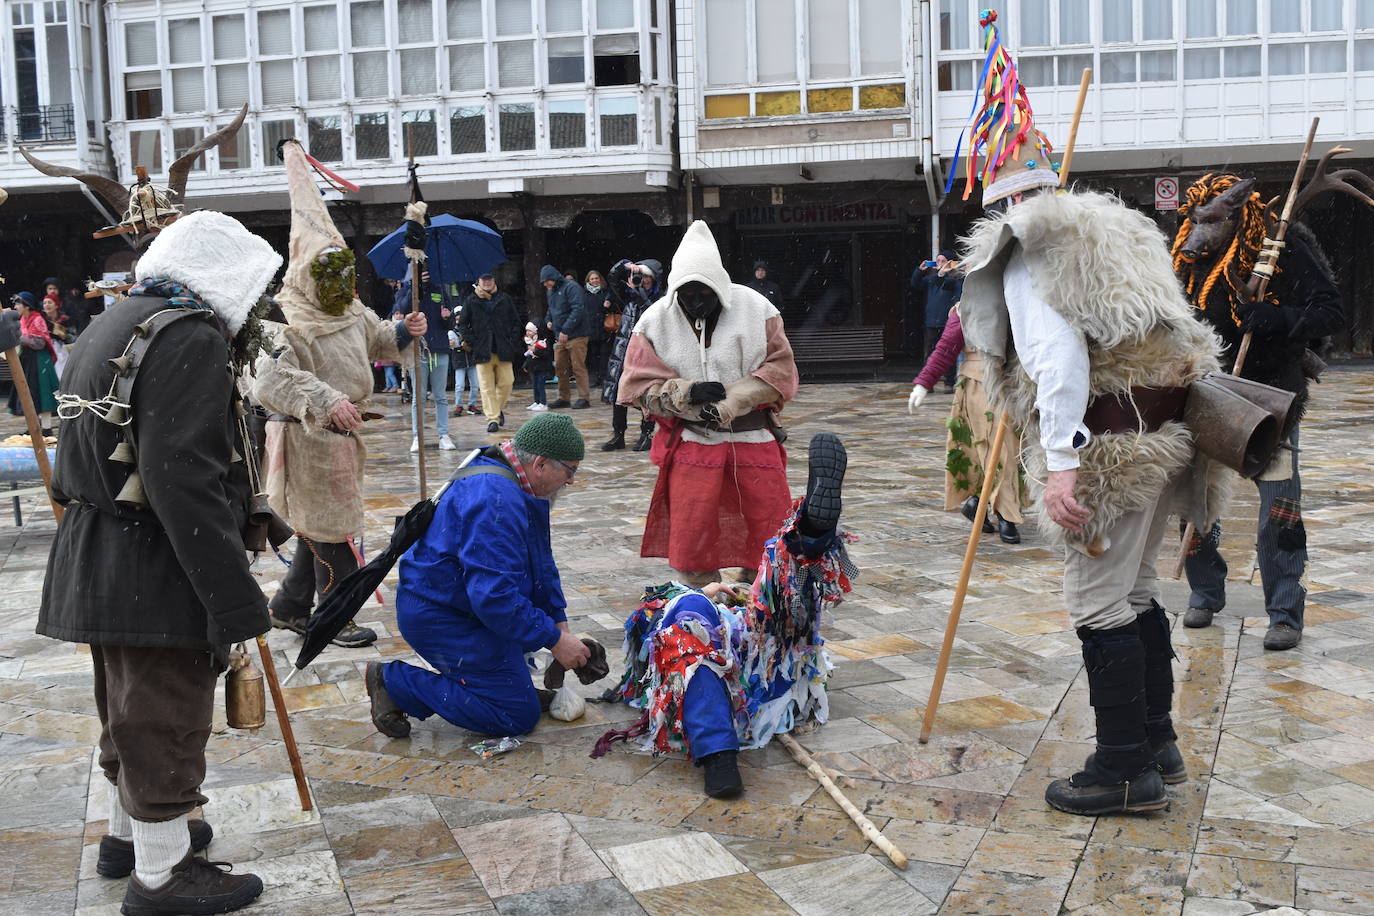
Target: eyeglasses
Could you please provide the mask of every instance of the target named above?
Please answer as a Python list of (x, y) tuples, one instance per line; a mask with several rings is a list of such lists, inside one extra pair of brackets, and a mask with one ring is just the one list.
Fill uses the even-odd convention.
[(560, 466), (565, 470), (570, 481), (574, 478), (578, 468), (560, 460), (551, 458), (549, 460)]

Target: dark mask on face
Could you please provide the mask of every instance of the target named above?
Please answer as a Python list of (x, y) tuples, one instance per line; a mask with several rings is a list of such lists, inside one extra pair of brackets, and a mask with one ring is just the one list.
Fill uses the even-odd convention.
[(721, 308), (720, 300), (714, 290), (702, 283), (694, 281), (685, 284), (676, 291), (676, 301), (683, 312), (691, 321), (707, 320), (714, 316)]

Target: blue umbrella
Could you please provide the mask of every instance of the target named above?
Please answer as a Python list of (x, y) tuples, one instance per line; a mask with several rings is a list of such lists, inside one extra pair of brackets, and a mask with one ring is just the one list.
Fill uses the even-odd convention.
[[(426, 248), (427, 260), (423, 266), (434, 283), (449, 283), (475, 279), (507, 260), (500, 233), (479, 222), (457, 218), (447, 214), (441, 214), (432, 218), (426, 228), (427, 239)], [(367, 254), (379, 276), (390, 279), (404, 280), (410, 278), (410, 263), (402, 251), (405, 242), (406, 228), (402, 227), (382, 238)]]

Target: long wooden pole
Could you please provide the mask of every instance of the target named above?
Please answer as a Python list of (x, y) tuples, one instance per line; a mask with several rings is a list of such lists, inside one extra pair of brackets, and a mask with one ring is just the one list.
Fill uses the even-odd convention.
[(23, 411), (35, 458), (45, 485), (56, 521), (62, 521), (64, 509), (52, 496), (51, 481), (52, 473), (42, 432), (40, 419), (22, 365), (18, 349), (13, 347), (5, 351), (5, 358), (9, 367), (13, 384)]
[[(962, 608), (968, 590), (972, 569), (997, 473), (997, 464), (1009, 425), (1009, 419), (1004, 410), (999, 416), (985, 468), (984, 479), (955, 594), (947, 622), (941, 650), (918, 742), (926, 745), (932, 732)], [(1092, 68), (1085, 68), (1082, 73), (1070, 130), (1059, 172), (1059, 188), (1067, 187), (1081, 118), (1092, 76)]]
[(795, 760), (809, 772), (859, 828), (865, 837), (872, 842), (900, 869), (908, 869), (908, 859), (842, 792), (820, 764), (816, 763), (804, 749), (788, 734), (784, 733), (777, 736), (779, 740)]
[(309, 787), (304, 773), (303, 766), (288, 714), (281, 686), (265, 635), (259, 635), (256, 639), (265, 675), (272, 697), (280, 730), (282, 735), (303, 811), (311, 811), (312, 803)]
[[(422, 500), (428, 498), (425, 452), (425, 391), (428, 385), (428, 373), (424, 371), (421, 341), (412, 340), (414, 384), (413, 389), (413, 401), (415, 436), (418, 447), (417, 456), (419, 495)], [(412, 305), (412, 314), (420, 313), (420, 294), (421, 278), (420, 261), (411, 261)], [(411, 168), (415, 165), (411, 125), (407, 125), (408, 156)], [(412, 182), (410, 203), (415, 203), (415, 186)]]
[[(1295, 202), (1315, 138), (1320, 118), (1314, 117), (1292, 181), (1282, 214), (1276, 228), (1274, 241), (1281, 243), (1285, 238)], [(1188, 548), (1196, 531), (1194, 523), (1189, 521), (1185, 526), (1173, 574), (1175, 580), (1180, 579), (1184, 571)], [(1232, 375), (1239, 376), (1246, 362), (1253, 337), (1253, 331), (1245, 331), (1231, 371)], [(1260, 274), (1254, 301), (1262, 301), (1266, 293), (1272, 274), (1273, 263), (1269, 263), (1269, 270)], [(1274, 246), (1273, 262), (1277, 261), (1279, 246)]]

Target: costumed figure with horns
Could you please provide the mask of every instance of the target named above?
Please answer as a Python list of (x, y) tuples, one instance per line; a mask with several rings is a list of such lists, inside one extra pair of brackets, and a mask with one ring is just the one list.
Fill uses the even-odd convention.
[(236, 375), (256, 347), (263, 292), (282, 261), (269, 245), (227, 215), (202, 210), (182, 217), (155, 237), (138, 262), (131, 294), (91, 322), (68, 362), (58, 409), (63, 422), (51, 492), (65, 506), (51, 552), (36, 632), (53, 638), (90, 644), (97, 712), (101, 723), (100, 764), (110, 784), (109, 834), (101, 839), (96, 871), (109, 879), (132, 874), (124, 899), (124, 913), (226, 912), (246, 905), (260, 894), (264, 884), (252, 874), (231, 874), (192, 854), (211, 842), (212, 828), (188, 814), (208, 801), (201, 792), (217, 677), (228, 660), (228, 646), (268, 631), (267, 608), (244, 549), (253, 490)]
[[(1151, 221), (1112, 196), (1089, 192), (1059, 193), (1048, 142), (1034, 125), (1029, 99), (994, 24), (996, 14), (986, 10), (982, 19), (988, 60), (968, 166), (967, 195), (980, 177), (987, 215), (964, 241), (966, 277), (960, 311), (966, 343), (984, 354), (984, 376), (993, 404), (1024, 432), (1025, 466), (1042, 532), (1064, 547), (1064, 600), (1081, 644), (1096, 723), (1096, 750), (1078, 773), (1049, 785), (1045, 800), (1059, 810), (1082, 815), (1158, 810), (1169, 804), (1164, 783), (1187, 778), (1171, 721), (1172, 679), (1169, 621), (1160, 602), (1155, 566), (1173, 496), (1190, 467), (1200, 470), (1191, 430), (1182, 421), (1189, 384), (1218, 368), (1219, 341), (1194, 320), (1174, 278), (1166, 240)], [(1216, 509), (1200, 498), (1191, 505), (1210, 527)]]
[[(356, 298), (355, 257), (336, 228), (312, 176), (307, 155), (296, 140), (282, 145), (292, 212), (288, 265), (277, 301), (287, 319), (272, 352), (258, 361), (253, 399), (271, 412), (267, 425), (265, 471), (270, 507), (296, 530), (298, 545), (294, 559), (270, 605), (273, 626), (304, 633), (317, 598), (359, 565), (349, 540), (363, 527), (363, 489), (366, 448), (358, 432), (365, 418), (359, 408), (373, 391), (372, 362), (399, 360), (401, 351), (428, 327), (423, 313), (411, 314), (400, 322), (384, 322)], [(361, 647), (375, 642), (376, 632), (350, 622), (333, 640), (338, 646)]]
[[(1344, 313), (1332, 270), (1311, 231), (1301, 222), (1290, 223), (1263, 302), (1257, 301), (1250, 283), (1268, 233), (1265, 206), (1252, 180), (1229, 174), (1206, 174), (1188, 188), (1178, 213), (1183, 218), (1173, 246), (1174, 267), (1199, 320), (1220, 335), (1226, 346), (1224, 365), (1233, 366), (1244, 334), (1254, 335), (1238, 375), (1297, 394), (1281, 436), (1287, 445), (1255, 480), (1260, 500), (1256, 550), (1269, 624), (1263, 647), (1273, 650), (1291, 649), (1300, 642), (1305, 606), (1306, 535), (1301, 513), (1301, 485), (1298, 467), (1299, 422), (1308, 398), (1309, 382), (1316, 379), (1323, 363), (1308, 348), (1343, 327)], [(1227, 565), (1220, 553), (1220, 521), (1198, 529), (1186, 546), (1185, 568), (1191, 591), (1184, 626), (1209, 627), (1215, 614), (1225, 606)]]

